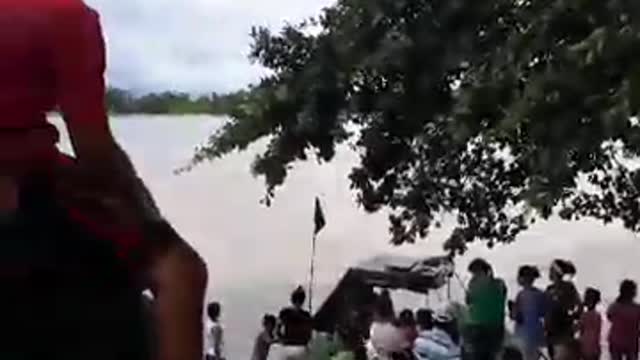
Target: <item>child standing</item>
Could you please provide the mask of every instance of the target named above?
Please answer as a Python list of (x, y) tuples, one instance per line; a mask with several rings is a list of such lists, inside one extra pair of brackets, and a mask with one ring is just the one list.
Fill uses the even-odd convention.
[(610, 354), (612, 360), (638, 360), (638, 339), (640, 335), (640, 306), (635, 301), (637, 294), (637, 284), (631, 280), (626, 280), (621, 283), (619, 296), (613, 304), (609, 307), (607, 314), (608, 318), (611, 323), (611, 327), (609, 335)]
[(219, 302), (211, 302), (207, 308), (207, 314), (209, 318), (207, 326), (207, 333), (208, 347), (206, 355), (206, 360), (224, 360), (224, 341), (223, 328), (220, 322), (221, 306)]
[(254, 343), (254, 347), (253, 351), (252, 360), (267, 360), (269, 352), (271, 346), (275, 341), (275, 331), (277, 323), (277, 320), (275, 316), (270, 314), (266, 314), (263, 318), (262, 324), (263, 328), (259, 335), (257, 337)]
[(602, 321), (601, 314), (597, 311), (597, 307), (601, 300), (601, 293), (597, 290), (593, 288), (588, 288), (585, 293), (584, 298), (584, 305), (586, 311), (582, 313), (579, 322), (580, 340), (581, 352), (584, 360), (599, 360), (601, 355), (601, 343), (600, 343), (602, 327)]

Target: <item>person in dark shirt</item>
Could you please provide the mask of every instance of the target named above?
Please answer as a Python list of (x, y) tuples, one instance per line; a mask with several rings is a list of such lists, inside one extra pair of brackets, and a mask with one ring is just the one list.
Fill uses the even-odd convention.
[(306, 298), (306, 293), (302, 287), (298, 287), (291, 295), (291, 306), (282, 309), (279, 315), (279, 320), (280, 324), (278, 333), (281, 346), (277, 356), (274, 357), (278, 360), (306, 360), (309, 356), (309, 352), (308, 345), (311, 339), (312, 331), (312, 319), (310, 313), (302, 308)]
[(581, 314), (581, 302), (580, 295), (572, 282), (564, 278), (576, 275), (576, 269), (574, 265), (567, 261), (558, 259), (552, 262), (549, 276), (552, 283), (548, 287), (545, 293), (547, 297), (547, 313), (545, 317), (545, 327), (548, 345), (549, 354), (554, 357), (556, 348), (562, 345), (565, 345), (575, 340), (575, 330), (577, 322)]
[(302, 287), (298, 287), (291, 295), (291, 302), (292, 306), (283, 309), (279, 314), (280, 324), (280, 340), (284, 346), (301, 346), (306, 347), (311, 339), (312, 331), (312, 319), (310, 313), (302, 308), (306, 299), (306, 293)]

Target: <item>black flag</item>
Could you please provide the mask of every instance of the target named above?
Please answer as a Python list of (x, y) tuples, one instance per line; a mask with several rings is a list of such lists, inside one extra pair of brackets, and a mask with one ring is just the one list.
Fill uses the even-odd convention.
[(316, 197), (315, 201), (314, 222), (315, 228), (313, 233), (317, 235), (325, 226), (326, 222), (322, 208), (318, 197)]

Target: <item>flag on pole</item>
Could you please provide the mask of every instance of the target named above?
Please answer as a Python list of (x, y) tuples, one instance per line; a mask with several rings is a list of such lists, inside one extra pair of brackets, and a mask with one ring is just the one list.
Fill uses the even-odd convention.
[(315, 227), (314, 231), (314, 235), (316, 235), (325, 227), (326, 223), (326, 222), (323, 211), (320, 201), (318, 197), (316, 197), (315, 201), (314, 222)]
[(313, 314), (313, 295), (314, 273), (314, 269), (316, 249), (316, 237), (321, 230), (326, 226), (326, 222), (320, 201), (318, 197), (315, 198), (314, 221), (314, 231), (312, 239), (312, 249), (310, 263), (309, 291), (309, 312)]

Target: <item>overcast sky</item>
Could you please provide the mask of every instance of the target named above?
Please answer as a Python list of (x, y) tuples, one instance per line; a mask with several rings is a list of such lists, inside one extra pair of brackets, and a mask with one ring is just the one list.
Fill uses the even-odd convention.
[(331, 0), (128, 0), (85, 0), (101, 13), (104, 31), (108, 44), (108, 80), (113, 85), (139, 91), (177, 90), (198, 93), (235, 90), (259, 78), (262, 70), (250, 64), (246, 57), (250, 44), (249, 33), (252, 25), (264, 25), (276, 29), (286, 21), (295, 22), (318, 13), (322, 7), (331, 4)]

